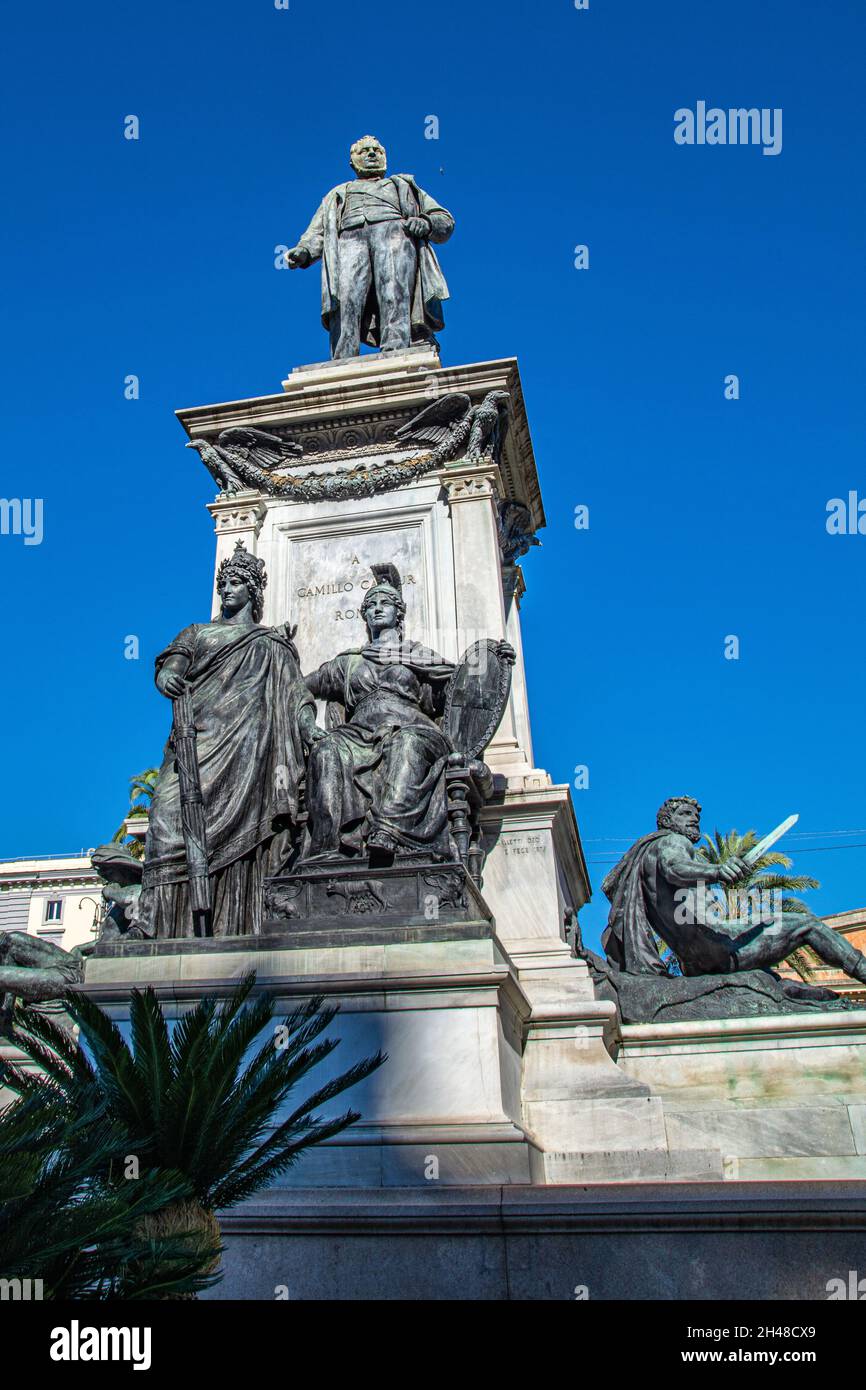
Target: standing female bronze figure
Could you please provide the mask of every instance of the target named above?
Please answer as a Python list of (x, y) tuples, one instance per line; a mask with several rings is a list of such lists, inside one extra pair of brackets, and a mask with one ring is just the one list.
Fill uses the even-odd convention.
[[(301, 678), (297, 652), (287, 629), (260, 626), (266, 577), (264, 563), (247, 553), (240, 541), (234, 554), (220, 565), (217, 581), (222, 613), (214, 622), (187, 626), (156, 659), (156, 685), (164, 695), (175, 700), (186, 688), (191, 695), (205, 822), (206, 840), (212, 895), (212, 929), (214, 936), (259, 934), (261, 925), (262, 879), (284, 847), (273, 843), (282, 825), (297, 818), (299, 781), (303, 773), (305, 750), (315, 733), (315, 705)], [(168, 742), (150, 812), (139, 914), (144, 932), (161, 937), (185, 937), (194, 935), (175, 750)]]

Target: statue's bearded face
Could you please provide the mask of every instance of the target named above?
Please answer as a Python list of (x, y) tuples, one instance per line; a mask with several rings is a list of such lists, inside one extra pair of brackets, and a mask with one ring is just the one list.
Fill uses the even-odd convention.
[(698, 843), (701, 834), (700, 823), (700, 809), (689, 804), (683, 804), (671, 809), (670, 816), (671, 828), (686, 836), (693, 843)]
[(351, 148), (350, 155), (350, 161), (353, 168), (360, 177), (373, 177), (385, 175), (387, 167), (387, 160), (385, 148), (371, 135), (358, 140)]

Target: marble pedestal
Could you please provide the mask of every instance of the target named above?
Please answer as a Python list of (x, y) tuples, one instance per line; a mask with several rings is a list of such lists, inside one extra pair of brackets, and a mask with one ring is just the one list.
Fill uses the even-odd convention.
[(585, 964), (543, 947), (533, 955), (524, 949), (518, 966), (498, 938), (484, 904), (468, 881), (465, 906), (432, 924), (378, 920), (379, 913), (271, 923), (260, 938), (105, 942), (88, 961), (84, 989), (122, 1025), (128, 1017), (130, 989), (152, 985), (169, 1017), (178, 1017), (204, 995), (224, 996), (248, 970), (256, 970), (258, 987), (273, 993), (280, 1017), (300, 999), (319, 994), (341, 1010), (332, 1030), (342, 1040), (314, 1085), (379, 1049), (389, 1055), (383, 1067), (352, 1091), (350, 1101), (363, 1115), (360, 1123), (309, 1155), (283, 1182), (294, 1187), (358, 1187), (469, 1183), (556, 1183), (721, 1176), (716, 1149), (705, 1154), (693, 1143), (680, 1152), (667, 1135), (662, 1101), (645, 1080), (630, 1075), (613, 1060), (618, 1028), (614, 1005), (595, 999)]
[(662, 1105), (667, 1146), (680, 1153), (714, 1151), (726, 1179), (866, 1179), (866, 1010), (802, 1015), (622, 1026), (620, 1044), (613, 1046), (619, 1069), (633, 1080), (650, 1086)]
[(342, 1041), (309, 1082), (312, 1089), (378, 1049), (389, 1055), (384, 1065), (333, 1106), (338, 1114), (348, 1102), (362, 1113), (362, 1122), (308, 1154), (282, 1181), (287, 1185), (352, 1187), (530, 1181), (532, 1143), (521, 1121), (521, 1037), (530, 1008), (512, 967), (486, 920), (452, 926), (346, 927), (217, 942), (177, 941), (123, 944), (88, 961), (85, 988), (122, 1026), (128, 1014), (130, 988), (152, 985), (169, 1016), (178, 1017), (204, 994), (222, 996), (250, 969), (257, 971), (257, 985), (274, 993), (280, 1018), (302, 999), (318, 994), (341, 1011), (328, 1032)]

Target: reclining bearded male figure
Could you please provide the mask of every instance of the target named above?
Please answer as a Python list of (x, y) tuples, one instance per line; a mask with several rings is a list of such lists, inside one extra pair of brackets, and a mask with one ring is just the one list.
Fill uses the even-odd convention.
[(94, 943), (90, 942), (67, 951), (48, 940), (39, 938), (25, 931), (9, 930), (0, 932), (0, 1020), (6, 1011), (1, 1005), (5, 995), (21, 999), (27, 1004), (39, 1003), (58, 998), (83, 981), (85, 958), (94, 950)]
[(866, 983), (866, 956), (810, 912), (779, 911), (766, 923), (731, 922), (729, 934), (712, 917), (702, 885), (741, 883), (751, 867), (736, 856), (716, 865), (697, 857), (694, 847), (700, 839), (700, 805), (690, 797), (672, 797), (665, 802), (657, 813), (657, 830), (637, 841), (605, 879), (601, 887), (611, 902), (609, 924), (601, 940), (610, 964), (627, 974), (664, 975), (668, 973), (655, 943), (653, 932), (673, 951), (686, 977), (765, 969), (781, 963), (800, 946), (808, 946), (821, 960)]
[[(405, 608), (399, 576), (393, 565), (372, 566), (377, 582), (368, 590), (360, 611), (368, 632), (367, 644), (340, 654), (303, 678), (311, 694), (344, 708), (346, 720), (327, 732), (316, 730), (307, 769), (306, 792), (309, 826), (302, 858), (356, 857), (368, 852), (372, 862), (389, 863), (397, 855), (422, 851), (441, 861), (451, 858), (445, 791), (445, 768), (453, 747), (448, 735), (435, 720), (443, 711), (444, 693), (455, 666), (418, 642), (403, 639)], [(511, 664), (515, 654), (508, 643), (499, 642), (498, 653)]]

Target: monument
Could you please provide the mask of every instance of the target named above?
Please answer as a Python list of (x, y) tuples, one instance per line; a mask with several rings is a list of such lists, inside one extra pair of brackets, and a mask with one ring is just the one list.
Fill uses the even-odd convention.
[(297, 246), (286, 252), (286, 262), (292, 270), (322, 260), (322, 320), (330, 335), (332, 359), (357, 357), (362, 342), (386, 352), (403, 351), (415, 342), (434, 342), (433, 333), (444, 326), (440, 304), (450, 296), (430, 242), (444, 243), (454, 230), (454, 218), (407, 175), (387, 176), (386, 151), (375, 137), (365, 135), (352, 146), (349, 159), (356, 178), (333, 188), (326, 196)]
[[(759, 920), (722, 921), (718, 901), (707, 893), (708, 884), (736, 884), (748, 871), (750, 863), (733, 858), (714, 866), (694, 851), (700, 837), (700, 806), (692, 797), (670, 797), (658, 811), (656, 831), (638, 840), (606, 877), (602, 886), (611, 903), (609, 924), (603, 938), (609, 970), (589, 957), (604, 992), (612, 990), (626, 1022), (649, 1022), (660, 1009), (679, 1019), (781, 1013), (848, 1005), (830, 990), (784, 981), (770, 969), (805, 945), (823, 961), (866, 983), (866, 958), (843, 937), (807, 911), (786, 911), (772, 905), (757, 914)], [(657, 939), (669, 947), (679, 963), (681, 975), (672, 977), (658, 950)], [(752, 861), (776, 839), (773, 833), (750, 852)], [(720, 1000), (720, 976), (728, 987)]]
[[(443, 1171), (481, 1181), (528, 1181), (546, 1165), (543, 1109), (563, 1015), (591, 1032), (614, 1087), (621, 1083), (601, 1040), (613, 1011), (595, 1000), (587, 966), (571, 951), (565, 928), (588, 896), (588, 881), (570, 794), (534, 764), (519, 615), (525, 585), (518, 560), (532, 548), (544, 516), (517, 364), (511, 359), (443, 369), (430, 334), (446, 291), (428, 243), (449, 236), (454, 220), (406, 175), (385, 180), (384, 151), (366, 139), (352, 150), (358, 180), (329, 194), (301, 247), (323, 255), (335, 354), (330, 361), (293, 369), (277, 395), (179, 411), (180, 421), (220, 491), (210, 505), (216, 531), (213, 619), (184, 628), (157, 659), (156, 687), (174, 704), (172, 729), (152, 806), (141, 889), (133, 912), (99, 942), (85, 987), (122, 1014), (131, 979), (146, 981), (174, 1000), (250, 967), (284, 998), (320, 991), (342, 998), (341, 1023), (353, 1047), (364, 1047), (373, 1032), (390, 1057), (386, 1078), (357, 1100), (365, 1115), (350, 1143), (325, 1148), (316, 1182), (419, 1181), (432, 1148)], [(520, 1080), (527, 1035), (533, 1039), (534, 1123), (527, 1124)], [(347, 339), (346, 296), (360, 335)], [(361, 355), (361, 337), (381, 350)]]
[[(99, 860), (112, 919), (87, 964), (83, 987), (124, 1024), (131, 989), (148, 983), (177, 1014), (204, 994), (223, 993), (249, 968), (286, 1010), (301, 997), (324, 996), (340, 1005), (341, 1056), (387, 1052), (388, 1062), (352, 1094), (363, 1119), (223, 1224), (228, 1241), (226, 1296), (270, 1297), (292, 1267), (307, 1297), (352, 1297), (362, 1285), (389, 1296), (446, 1297), (462, 1279), (465, 1296), (552, 1296), (585, 1272), (616, 1297), (635, 1260), (667, 1298), (694, 1293), (694, 1263), (659, 1262), (659, 1240), (685, 1230), (699, 1266), (719, 1271), (714, 1293), (727, 1291), (724, 1240), (752, 1219), (737, 1177), (761, 1179), (767, 1205), (754, 1228), (754, 1257), (737, 1266), (739, 1295), (809, 1296), (807, 1258), (792, 1270), (771, 1244), (776, 1228), (805, 1239), (807, 1200), (777, 1178), (866, 1177), (866, 1013), (784, 991), (770, 968), (801, 939), (861, 978), (863, 967), (811, 915), (742, 936), (717, 932), (698, 912), (683, 926), (675, 893), (713, 872), (694, 860), (699, 807), (686, 797), (665, 802), (656, 832), (637, 843), (604, 883), (613, 901), (606, 963), (582, 948), (578, 920), (591, 890), (570, 792), (535, 764), (521, 630), (522, 566), (546, 521), (518, 365), (514, 357), (443, 366), (435, 339), (448, 291), (431, 246), (450, 238), (454, 218), (408, 175), (388, 175), (383, 146), (366, 136), (351, 148), (355, 178), (331, 190), (287, 261), (299, 269), (320, 259), (330, 360), (294, 367), (271, 394), (178, 410), (179, 421), (219, 489), (208, 506), (216, 532), (211, 617), (182, 628), (157, 659), (156, 687), (173, 705), (172, 727), (152, 808), (142, 878), (109, 854)], [(847, 1269), (858, 1221), (837, 1203), (823, 1249)], [(657, 938), (679, 956), (682, 976), (668, 975)], [(567, 1274), (542, 1252), (567, 1243)]]

